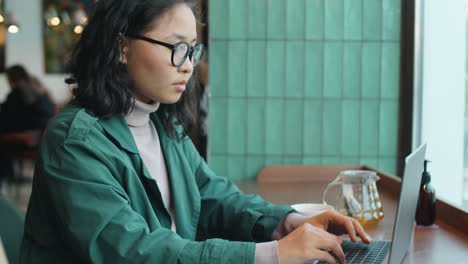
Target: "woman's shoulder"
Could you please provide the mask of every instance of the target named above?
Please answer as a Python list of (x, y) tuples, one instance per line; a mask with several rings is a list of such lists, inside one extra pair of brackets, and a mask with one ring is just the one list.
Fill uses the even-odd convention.
[(51, 121), (47, 128), (42, 141), (43, 145), (54, 146), (53, 148), (64, 145), (97, 150), (108, 153), (118, 149), (125, 149), (132, 152), (137, 152), (136, 146), (133, 142), (133, 138), (126, 122), (123, 116), (118, 115), (110, 117), (99, 117), (95, 115), (87, 109), (72, 103), (67, 106), (58, 113)]
[(100, 119), (93, 115), (88, 111), (86, 109), (73, 104), (69, 104), (50, 120), (44, 135), (46, 141), (54, 141), (55, 146), (69, 139), (84, 140), (88, 135), (89, 137), (91, 131), (95, 130), (99, 130), (99, 126), (96, 122)]

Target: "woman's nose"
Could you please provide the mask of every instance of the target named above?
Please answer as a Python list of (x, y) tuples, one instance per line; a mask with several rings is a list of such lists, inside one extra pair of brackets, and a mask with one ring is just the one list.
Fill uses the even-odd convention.
[(192, 74), (193, 70), (194, 67), (191, 59), (188, 55), (187, 57), (182, 65), (178, 67), (178, 70), (184, 73)]

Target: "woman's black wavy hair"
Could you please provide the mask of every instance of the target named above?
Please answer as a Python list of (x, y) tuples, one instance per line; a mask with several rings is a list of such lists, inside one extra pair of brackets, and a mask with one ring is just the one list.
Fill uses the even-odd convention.
[[(69, 84), (77, 84), (72, 91), (74, 96), (73, 103), (80, 105), (98, 117), (107, 118), (128, 113), (134, 105), (134, 101), (132, 84), (124, 64), (120, 63), (120, 57), (121, 53), (118, 39), (120, 35), (145, 33), (156, 19), (176, 4), (185, 3), (192, 9), (197, 18), (198, 13), (194, 0), (98, 0), (91, 9), (91, 13), (88, 24), (85, 28), (73, 51), (69, 65), (70, 77), (65, 80)], [(194, 96), (199, 83), (195, 80), (195, 72), (187, 84), (187, 89), (183, 94), (178, 102), (174, 104), (161, 104), (159, 108), (158, 113), (163, 122), (166, 131), (171, 137), (180, 139), (189, 133), (193, 126), (196, 103)], [(175, 126), (178, 122), (185, 129), (181, 135), (176, 132)]]

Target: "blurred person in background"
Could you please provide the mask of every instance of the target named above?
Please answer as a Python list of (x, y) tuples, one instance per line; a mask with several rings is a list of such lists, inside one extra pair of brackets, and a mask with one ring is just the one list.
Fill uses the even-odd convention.
[(54, 105), (46, 90), (37, 78), (32, 78), (23, 66), (16, 65), (6, 69), (6, 74), (11, 90), (7, 97), (5, 102), (0, 105), (0, 133), (22, 132), (30, 130), (43, 128), (47, 122), (54, 114)]
[(13, 173), (13, 161), (11, 157), (11, 153), (33, 148), (37, 146), (39, 139), (41, 133), (48, 121), (54, 115), (54, 105), (47, 91), (37, 78), (32, 77), (23, 66), (15, 65), (6, 69), (6, 74), (11, 90), (6, 99), (0, 106), (0, 185), (5, 179), (14, 177)]

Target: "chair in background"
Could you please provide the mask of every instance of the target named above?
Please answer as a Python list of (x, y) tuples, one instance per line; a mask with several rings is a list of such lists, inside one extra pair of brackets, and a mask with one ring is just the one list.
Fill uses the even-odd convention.
[(0, 135), (0, 146), (3, 142), (3, 144), (10, 146), (7, 150), (3, 150), (0, 152), (0, 156), (6, 158), (13, 160), (17, 164), (17, 168), (14, 172), (13, 178), (8, 180), (15, 181), (23, 181), (28, 178), (24, 176), (25, 166), (25, 161), (30, 160), (35, 161), (38, 156), (38, 151), (40, 140), (42, 136), (45, 129), (45, 125), (43, 128), (24, 132), (8, 133)]
[[(38, 156), (39, 146), (43, 135), (47, 127), (49, 120), (43, 127), (23, 132), (16, 132), (0, 134), (0, 146), (3, 142), (7, 145), (19, 146), (17, 148), (9, 149), (6, 151), (0, 151), (0, 157), (12, 159), (17, 163), (18, 170), (14, 172), (14, 176), (12, 180), (17, 182), (26, 181), (31, 181), (24, 175), (25, 165), (25, 161), (28, 160), (36, 161)], [(56, 105), (54, 109), (54, 115), (58, 114), (63, 107)]]

